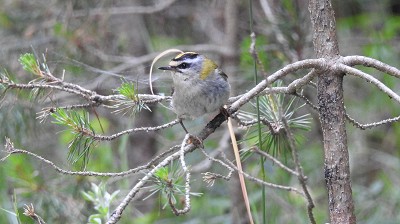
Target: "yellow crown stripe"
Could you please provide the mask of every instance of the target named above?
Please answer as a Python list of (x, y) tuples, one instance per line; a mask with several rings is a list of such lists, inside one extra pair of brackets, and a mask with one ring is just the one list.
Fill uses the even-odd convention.
[(174, 60), (178, 60), (184, 56), (190, 54), (188, 55), (197, 54), (196, 52), (184, 52), (179, 54), (174, 58)]

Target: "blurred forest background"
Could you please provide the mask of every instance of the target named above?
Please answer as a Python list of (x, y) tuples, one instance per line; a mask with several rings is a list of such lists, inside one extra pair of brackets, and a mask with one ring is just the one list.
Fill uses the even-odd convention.
[[(200, 52), (215, 60), (228, 75), (235, 95), (246, 92), (254, 86), (253, 62), (249, 50), (250, 41), (249, 4), (244, 0), (136, 0), (97, 1), (63, 0), (0, 0), (0, 66), (21, 83), (26, 83), (33, 79), (18, 62), (19, 55), (29, 52), (46, 55), (47, 62), (54, 75), (61, 77), (65, 70), (64, 79), (103, 94), (111, 94), (126, 79), (136, 83), (140, 93), (149, 93), (148, 78), (150, 63), (158, 53), (169, 48)], [(68, 176), (61, 175), (48, 166), (27, 155), (13, 155), (0, 163), (0, 223), (16, 223), (14, 205), (22, 212), (24, 204), (33, 204), (37, 213), (48, 223), (85, 223), (90, 215), (96, 213), (93, 203), (84, 199), (81, 191), (91, 191), (91, 183), (106, 183), (107, 192), (121, 191), (111, 205), (111, 210), (127, 193), (139, 177), (134, 175), (124, 179)], [(358, 223), (397, 223), (400, 219), (400, 125), (396, 123), (362, 131), (348, 124), (348, 130), (353, 192)], [(219, 180), (210, 188), (201, 179), (200, 173), (210, 169), (226, 173), (219, 165), (209, 165), (201, 153), (193, 152), (187, 158), (197, 176), (192, 180), (193, 191), (204, 193), (199, 197), (192, 197), (192, 210), (187, 215), (175, 217), (163, 199), (154, 195), (148, 199), (141, 200), (151, 193), (143, 190), (139, 199), (132, 202), (119, 223), (245, 223), (240, 190), (235, 180), (227, 181)], [(378, 59), (400, 69), (400, 2), (396, 0), (375, 1), (371, 0), (334, 1), (341, 55), (363, 55)], [(260, 0), (253, 3), (254, 30), (257, 36), (257, 50), (268, 74), (291, 62), (314, 57), (307, 0)], [(2, 146), (6, 135), (11, 138), (17, 147), (34, 152), (67, 169), (78, 169), (67, 161), (69, 133), (51, 122), (51, 118), (41, 124), (36, 118), (42, 107), (71, 104), (76, 100), (66, 93), (56, 93), (50, 100), (40, 101), (29, 99), (29, 91), (9, 91), (0, 108), (0, 135)], [(87, 169), (102, 172), (118, 172), (144, 164), (157, 154), (180, 142), (184, 135), (180, 127), (175, 127), (154, 133), (136, 133), (108, 143), (102, 143), (94, 150)], [(295, 132), (298, 139), (301, 160), (316, 207), (314, 213), (318, 224), (328, 221), (327, 202), (323, 166), (323, 151), (317, 113), (306, 107), (297, 113), (309, 114), (312, 119), (310, 131), (299, 130)], [(364, 124), (399, 115), (400, 108), (385, 95), (360, 80), (345, 77), (345, 103), (348, 113)], [(153, 106), (151, 112), (144, 110), (134, 116), (109, 113), (103, 109), (95, 109), (100, 118), (92, 117), (94, 129), (110, 134), (134, 127), (161, 125), (175, 119), (175, 114), (161, 106)], [(267, 223), (307, 223), (306, 202), (297, 195), (283, 191), (267, 188)], [(297, 180), (270, 163), (265, 163), (268, 181), (276, 183), (297, 185)], [(260, 186), (248, 181), (248, 191), (256, 222), (260, 223)], [(227, 141), (226, 127), (222, 126), (205, 143), (206, 151), (211, 152)], [(170, 94), (171, 80), (168, 74), (155, 71), (154, 85), (159, 93)], [(400, 93), (400, 83), (394, 78), (376, 73), (372, 73), (396, 92)], [(257, 158), (248, 158), (245, 163), (247, 172), (257, 175), (260, 164)], [(187, 122), (188, 129), (195, 133), (203, 127), (210, 117)], [(305, 94), (315, 101), (316, 91), (310, 88)], [(22, 217), (22, 223), (34, 223), (28, 218)], [(240, 130), (242, 137), (246, 139), (246, 130)], [(7, 156), (1, 151), (0, 158)], [(228, 145), (226, 152), (232, 151)]]

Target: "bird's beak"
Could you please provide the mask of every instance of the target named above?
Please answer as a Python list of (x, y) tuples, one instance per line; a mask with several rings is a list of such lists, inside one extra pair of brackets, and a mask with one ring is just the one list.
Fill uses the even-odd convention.
[(172, 71), (176, 71), (176, 68), (174, 67), (168, 66), (164, 66), (166, 67), (160, 67), (157, 69), (163, 70)]

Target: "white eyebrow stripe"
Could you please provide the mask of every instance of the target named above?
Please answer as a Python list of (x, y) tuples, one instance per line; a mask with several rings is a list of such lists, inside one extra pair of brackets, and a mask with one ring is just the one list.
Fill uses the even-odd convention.
[(174, 67), (178, 66), (181, 62), (174, 61), (170, 61), (169, 66)]

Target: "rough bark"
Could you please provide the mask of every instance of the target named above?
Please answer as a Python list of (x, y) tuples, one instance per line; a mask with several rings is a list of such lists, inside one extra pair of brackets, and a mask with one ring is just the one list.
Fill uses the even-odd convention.
[[(343, 75), (335, 71), (329, 70), (320, 72), (317, 87), (319, 114), (323, 136), (323, 141), (325, 157), (324, 166), (326, 183), (328, 194), (330, 223), (356, 223), (356, 218), (354, 214), (354, 206), (352, 196), (349, 163), (349, 157), (347, 143), (347, 136), (345, 126), (345, 110), (343, 100)], [(309, 7), (314, 34), (313, 39), (315, 53), (318, 58), (326, 58), (333, 62), (339, 59), (339, 49), (336, 34), (336, 24), (334, 14), (330, 0), (310, 0)]]

